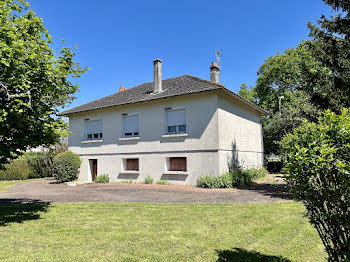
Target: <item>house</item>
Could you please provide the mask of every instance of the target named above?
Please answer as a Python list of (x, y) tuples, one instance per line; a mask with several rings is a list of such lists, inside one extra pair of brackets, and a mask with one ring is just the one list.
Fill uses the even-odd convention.
[(162, 61), (158, 59), (154, 61), (154, 82), (146, 83), (126, 90), (122, 89), (117, 93), (62, 112), (62, 115), (68, 116), (71, 135), (69, 137), (69, 149), (80, 155), (82, 162), (80, 170), (79, 181), (94, 181), (98, 174), (108, 174), (111, 181), (116, 181), (134, 179), (141, 182), (149, 175), (155, 180), (166, 179), (173, 183), (188, 184), (195, 184), (199, 176), (207, 174), (217, 175), (227, 171), (233, 165), (240, 165), (244, 167), (261, 167), (263, 163), (263, 146), (261, 116), (269, 113), (255, 104), (249, 102), (227, 89), (219, 82), (220, 70), (216, 64), (212, 63), (210, 70), (210, 81), (187, 75), (162, 80)]

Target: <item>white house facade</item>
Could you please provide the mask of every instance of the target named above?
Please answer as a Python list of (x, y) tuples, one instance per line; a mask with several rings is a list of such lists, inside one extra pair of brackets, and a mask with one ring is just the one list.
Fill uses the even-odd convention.
[(211, 82), (187, 75), (164, 80), (161, 79), (161, 62), (158, 58), (154, 63), (154, 82), (141, 85), (63, 112), (62, 115), (69, 116), (70, 135), (69, 140), (69, 150), (79, 154), (82, 160), (80, 171), (79, 180), (84, 181), (94, 181), (99, 174), (109, 174), (110, 181), (133, 180), (141, 182), (149, 175), (155, 180), (165, 179), (172, 183), (189, 184), (195, 184), (199, 176), (208, 174), (217, 175), (227, 172), (233, 163), (246, 167), (261, 167), (263, 163), (263, 149), (261, 117), (266, 111), (236, 95), (218, 83), (219, 77), (219, 69), (214, 63), (211, 68)]

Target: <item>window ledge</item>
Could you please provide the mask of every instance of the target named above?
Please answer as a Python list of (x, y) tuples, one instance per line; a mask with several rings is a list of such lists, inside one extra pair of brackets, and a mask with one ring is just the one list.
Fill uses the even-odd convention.
[(173, 138), (182, 137), (186, 137), (189, 135), (186, 133), (180, 133), (178, 134), (168, 134), (162, 135), (162, 138)]
[(101, 143), (105, 140), (87, 140), (80, 142), (83, 144), (97, 143)]
[(124, 170), (126, 171), (122, 171), (118, 173), (124, 175), (130, 175), (128, 174), (133, 175), (131, 174), (136, 175), (134, 174), (139, 175), (140, 173), (141, 172), (134, 170), (136, 171), (132, 170)]
[(129, 141), (140, 140), (140, 139), (139, 135), (138, 137), (125, 137), (119, 138), (119, 141)]
[(186, 171), (167, 171), (162, 174), (164, 175), (186, 175), (186, 176), (190, 174)]

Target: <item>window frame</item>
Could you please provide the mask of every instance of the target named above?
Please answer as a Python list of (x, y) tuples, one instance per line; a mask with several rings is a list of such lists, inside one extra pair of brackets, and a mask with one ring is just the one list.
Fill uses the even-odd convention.
[[(140, 114), (137, 112), (134, 112), (130, 113), (123, 113), (122, 116), (122, 137), (125, 138), (140, 137), (140, 124), (139, 126), (140, 120), (139, 122)], [(125, 128), (126, 127), (125, 123), (125, 119), (129, 117), (137, 117), (137, 123), (138, 131), (136, 132), (124, 132), (126, 131)]]
[[(103, 140), (103, 120), (101, 118), (97, 119), (91, 119), (87, 118), (89, 119), (85, 119), (84, 124), (84, 137), (85, 141), (92, 141)], [(88, 123), (95, 122), (99, 122), (97, 121), (101, 122), (101, 132), (99, 133), (93, 133), (89, 134), (88, 125)]]
[[(139, 158), (135, 157), (130, 157), (132, 158), (124, 158), (122, 159), (123, 167), (123, 171), (126, 172), (139, 172), (140, 168), (140, 162)], [(137, 169), (128, 169), (128, 160), (137, 160)]]
[[(187, 157), (183, 157), (173, 156), (172, 157), (168, 157), (167, 160), (168, 164), (167, 165), (167, 172), (182, 172), (187, 173), (188, 171), (188, 166)], [(172, 168), (172, 167), (177, 164), (171, 163), (173, 162), (171, 161), (175, 159), (184, 159), (185, 163), (185, 165), (184, 163), (185, 168), (177, 169)], [(177, 165), (179, 165), (178, 163)]]
[[(165, 134), (169, 135), (186, 134), (187, 134), (187, 127), (186, 114), (186, 110), (185, 106), (177, 106), (175, 107), (169, 107), (165, 108)], [(169, 123), (168, 118), (169, 120), (168, 113), (169, 112), (173, 112), (176, 111), (183, 111), (184, 113), (184, 121), (185, 125), (174, 125), (170, 126)], [(175, 128), (175, 130), (174, 131), (170, 131), (170, 128)], [(184, 126), (184, 130), (182, 132), (181, 130)]]

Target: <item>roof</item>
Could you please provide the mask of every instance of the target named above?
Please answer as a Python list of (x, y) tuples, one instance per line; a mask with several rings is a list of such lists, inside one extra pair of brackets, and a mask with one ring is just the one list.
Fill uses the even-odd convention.
[(162, 81), (162, 87), (163, 91), (159, 93), (154, 93), (154, 82), (145, 83), (135, 87), (102, 98), (82, 105), (62, 112), (59, 115), (70, 115), (76, 113), (110, 107), (154, 100), (177, 96), (197, 93), (216, 90), (222, 90), (244, 103), (252, 107), (263, 114), (269, 114), (269, 112), (246, 100), (224, 87), (224, 85), (216, 83), (195, 77), (187, 75), (167, 79)]

